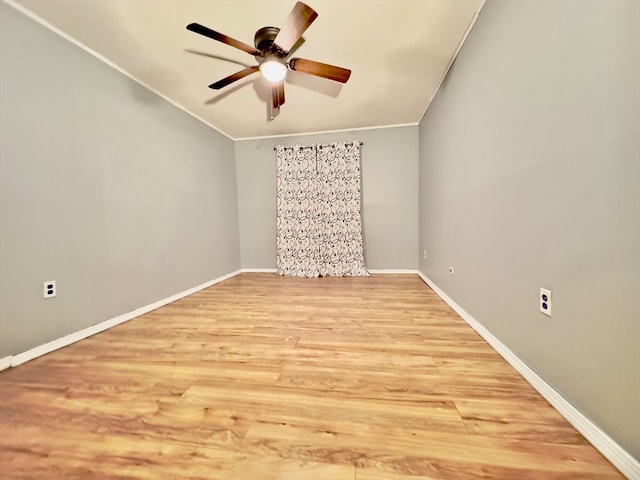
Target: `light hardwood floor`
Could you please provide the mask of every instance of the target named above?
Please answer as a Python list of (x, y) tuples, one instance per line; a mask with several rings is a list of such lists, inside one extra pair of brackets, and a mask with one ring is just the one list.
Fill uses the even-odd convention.
[(390, 275), (355, 278), (296, 279), (268, 274), (243, 274), (90, 338), (0, 374), (0, 477), (4, 479), (64, 479), (385, 480), (467, 479), (606, 479), (623, 477), (513, 369), (415, 275)]

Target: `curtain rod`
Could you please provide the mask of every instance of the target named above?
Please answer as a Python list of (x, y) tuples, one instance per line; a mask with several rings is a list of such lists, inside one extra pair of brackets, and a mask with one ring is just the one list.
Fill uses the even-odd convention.
[[(327, 147), (331, 145), (332, 144), (317, 144), (319, 145), (304, 146), (307, 147), (314, 147), (312, 146)], [(290, 148), (296, 148), (293, 146), (284, 146), (285, 149)], [(364, 143), (360, 141), (359, 144), (360, 145), (362, 146), (363, 144)], [(277, 147), (273, 147), (274, 152), (276, 149), (277, 151)]]

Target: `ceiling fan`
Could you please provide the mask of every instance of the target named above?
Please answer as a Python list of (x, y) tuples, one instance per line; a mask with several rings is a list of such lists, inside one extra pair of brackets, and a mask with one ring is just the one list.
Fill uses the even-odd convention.
[(307, 5), (298, 1), (281, 28), (270, 26), (263, 27), (256, 31), (254, 38), (254, 47), (197, 23), (191, 23), (186, 28), (191, 31), (221, 42), (244, 51), (256, 58), (258, 65), (247, 67), (212, 84), (208, 87), (217, 90), (245, 77), (259, 71), (270, 84), (271, 107), (276, 110), (285, 103), (284, 86), (284, 80), (289, 70), (296, 71), (336, 81), (342, 83), (346, 83), (351, 75), (351, 70), (311, 60), (300, 58), (288, 58), (293, 48), (299, 41), (306, 30), (317, 17), (317, 12)]

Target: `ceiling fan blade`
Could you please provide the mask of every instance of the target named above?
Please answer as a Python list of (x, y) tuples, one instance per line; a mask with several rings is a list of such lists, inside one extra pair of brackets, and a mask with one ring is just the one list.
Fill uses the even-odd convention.
[(246, 68), (224, 78), (210, 85), (209, 84), (209, 88), (218, 90), (228, 85), (249, 75), (258, 71), (260, 67), (256, 66), (251, 66)]
[(289, 61), (289, 67), (293, 70), (313, 75), (330, 79), (339, 82), (346, 83), (350, 77), (351, 73), (351, 70), (335, 66), (301, 58), (294, 58)]
[(284, 81), (274, 84), (270, 87), (271, 91), (271, 95), (272, 105), (274, 109), (278, 109), (282, 105), (285, 103)]
[(306, 30), (316, 18), (318, 16), (317, 12), (307, 5), (301, 2), (297, 2), (274, 40), (276, 45), (286, 52), (289, 52)]
[(244, 51), (255, 56), (261, 53), (254, 47), (228, 36), (215, 31), (197, 23), (191, 23), (186, 28), (191, 31), (221, 42)]

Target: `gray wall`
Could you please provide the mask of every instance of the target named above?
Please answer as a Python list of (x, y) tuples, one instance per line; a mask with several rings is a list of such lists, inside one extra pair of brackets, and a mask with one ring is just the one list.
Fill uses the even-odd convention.
[[(0, 2), (0, 219), (0, 358), (23, 351), (148, 304), (240, 268), (237, 214), (237, 199), (233, 142), (171, 105), (88, 54)], [(42, 298), (42, 281), (54, 279), (58, 282), (58, 297), (46, 300)]]
[(306, 145), (336, 141), (359, 140), (364, 143), (361, 151), (362, 173), (362, 204), (365, 247), (365, 261), (368, 269), (417, 269), (418, 143), (418, 126), (401, 127), (277, 138), (237, 141), (235, 146), (238, 184), (238, 197), (242, 268), (275, 268), (276, 232), (276, 178), (274, 145)]
[[(420, 125), (420, 270), (510, 348), (581, 411), (634, 456), (640, 460), (640, 124), (640, 3), (636, 1), (488, 0), (449, 75)], [(553, 315), (550, 319), (538, 312), (537, 297), (540, 285), (553, 290)], [(422, 249), (427, 249), (428, 260), (422, 260)]]

